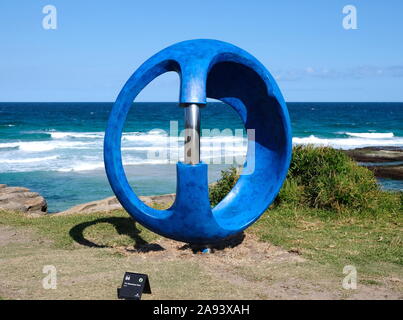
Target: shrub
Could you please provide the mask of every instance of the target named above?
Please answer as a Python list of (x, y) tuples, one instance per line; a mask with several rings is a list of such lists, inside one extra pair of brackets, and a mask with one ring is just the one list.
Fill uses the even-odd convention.
[(282, 203), (282, 204), (286, 203), (289, 205), (293, 206), (297, 206), (298, 204), (305, 203), (306, 201), (304, 197), (304, 190), (303, 186), (299, 185), (296, 180), (297, 179), (286, 179), (276, 199), (275, 203), (277, 204)]
[[(394, 193), (381, 191), (372, 172), (366, 168), (360, 166), (343, 152), (329, 147), (297, 146), (293, 148), (293, 156), (287, 178), (275, 202), (276, 205), (295, 206), (302, 206), (341, 211), (348, 209), (359, 211), (369, 211), (373, 212), (384, 211), (392, 213), (401, 211), (403, 195)], [(235, 184), (238, 178), (237, 169), (232, 167), (226, 171), (222, 171), (221, 178), (215, 185), (210, 188), (210, 204), (215, 205), (222, 200)]]
[[(345, 207), (357, 209), (365, 209), (370, 208), (373, 204), (375, 194), (379, 192), (379, 188), (372, 172), (365, 168), (359, 166), (342, 151), (327, 147), (299, 146), (295, 146), (293, 152), (293, 156), (287, 178), (287, 180), (292, 181), (300, 187), (303, 195), (303, 200), (308, 206), (319, 208), (340, 210)], [(288, 202), (289, 201), (280, 195), (280, 200), (282, 198)]]
[(212, 206), (216, 205), (226, 196), (236, 183), (239, 177), (239, 175), (236, 167), (231, 167), (226, 170), (221, 170), (221, 177), (216, 183), (212, 184), (209, 188), (209, 192), (210, 202)]

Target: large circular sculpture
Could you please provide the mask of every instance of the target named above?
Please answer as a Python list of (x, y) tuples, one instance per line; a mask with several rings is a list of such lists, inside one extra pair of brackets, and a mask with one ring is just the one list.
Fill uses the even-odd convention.
[[(106, 131), (104, 145), (104, 158), (106, 171), (111, 187), (122, 205), (135, 220), (147, 228), (166, 237), (185, 242), (196, 244), (211, 244), (240, 232), (255, 222), (274, 200), (284, 182), (290, 162), (292, 146), (290, 121), (286, 105), (276, 82), (264, 66), (247, 52), (228, 43), (214, 40), (201, 39), (181, 42), (171, 46), (157, 53), (139, 67), (123, 87), (112, 109)], [(177, 162), (177, 184), (176, 199), (172, 207), (166, 210), (159, 210), (146, 206), (134, 193), (127, 180), (122, 163), (121, 150), (121, 138), (125, 120), (133, 101), (143, 88), (158, 76), (169, 71), (176, 71), (180, 77), (180, 92), (179, 103), (185, 108), (186, 124), (189, 130), (188, 153), (184, 155), (187, 163)], [(249, 138), (245, 165), (249, 174), (242, 174), (234, 187), (224, 199), (215, 207), (211, 209), (208, 192), (207, 165), (198, 161), (198, 129), (199, 107), (205, 105), (207, 97), (222, 101), (236, 110), (247, 129), (254, 129), (254, 140)]]

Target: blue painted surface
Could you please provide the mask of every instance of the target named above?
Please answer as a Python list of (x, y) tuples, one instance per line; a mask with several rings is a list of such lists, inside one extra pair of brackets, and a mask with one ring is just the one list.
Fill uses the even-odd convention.
[[(215, 40), (200, 39), (181, 42), (164, 49), (147, 60), (130, 78), (121, 91), (111, 112), (106, 131), (104, 145), (104, 158), (107, 175), (112, 188), (124, 208), (134, 219), (149, 229), (166, 237), (181, 241), (197, 244), (207, 244), (216, 242), (240, 232), (255, 222), (274, 200), (284, 182), (290, 162), (292, 149), (290, 120), (285, 102), (275, 81), (265, 67), (247, 52), (231, 44)], [(249, 140), (247, 156), (243, 174), (230, 192), (215, 208), (211, 209), (208, 196), (207, 165), (202, 163), (195, 165), (177, 163), (177, 196), (174, 204), (168, 210), (156, 210), (145, 205), (132, 190), (125, 175), (121, 156), (121, 137), (126, 117), (134, 99), (147, 84), (160, 75), (170, 71), (178, 72), (181, 80), (179, 102), (205, 104), (206, 97), (218, 99), (233, 107), (239, 114), (247, 129), (255, 129), (255, 141)]]

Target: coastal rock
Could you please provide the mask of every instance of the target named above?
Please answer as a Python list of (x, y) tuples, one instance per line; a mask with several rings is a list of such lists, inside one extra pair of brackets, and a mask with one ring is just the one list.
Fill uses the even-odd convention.
[[(115, 196), (104, 199), (90, 202), (78, 205), (71, 208), (67, 210), (57, 213), (51, 215), (53, 216), (75, 214), (79, 213), (82, 214), (86, 214), (98, 212), (108, 212), (116, 210), (123, 210), (123, 208)], [(140, 196), (139, 198), (147, 205), (151, 205), (156, 204), (162, 207), (168, 207), (174, 202), (175, 198), (175, 194), (163, 194), (165, 195), (147, 196)]]
[(399, 180), (403, 180), (403, 167), (402, 165), (398, 166), (368, 166), (367, 168), (374, 172), (374, 174), (376, 177), (392, 179)]
[(366, 162), (370, 163), (377, 162), (384, 162), (403, 161), (403, 148), (399, 147), (363, 147), (365, 148), (360, 148), (349, 150), (345, 150), (344, 152), (356, 161), (361, 162)]
[(403, 180), (403, 148), (399, 147), (366, 147), (350, 150), (345, 150), (345, 153), (353, 159), (370, 170), (373, 171), (375, 176), (381, 178), (386, 178), (398, 180)]
[(9, 187), (4, 184), (0, 184), (0, 209), (7, 210), (18, 211), (30, 214), (37, 215), (39, 214), (42, 215), (47, 213), (47, 204), (45, 199), (36, 192), (31, 192), (28, 188), (20, 187)]
[(115, 210), (123, 209), (122, 207), (116, 198), (117, 197), (110, 197), (108, 198), (77, 205), (72, 207), (67, 210), (58, 213), (52, 214), (52, 216), (59, 215), (63, 215), (81, 213), (107, 212), (109, 212)]

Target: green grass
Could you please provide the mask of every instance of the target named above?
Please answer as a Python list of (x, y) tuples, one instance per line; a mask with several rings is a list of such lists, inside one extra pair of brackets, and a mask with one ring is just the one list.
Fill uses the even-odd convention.
[[(246, 232), (256, 234), (259, 239), (298, 253), (307, 259), (339, 269), (348, 264), (353, 264), (369, 275), (382, 275), (388, 270), (399, 271), (403, 264), (403, 241), (402, 236), (403, 214), (385, 214), (379, 215), (356, 213), (346, 214), (311, 208), (294, 208), (277, 206), (269, 210), (250, 228)], [(113, 247), (139, 245), (156, 240), (159, 236), (136, 223), (123, 211), (81, 215), (69, 215), (54, 217), (27, 218), (24, 214), (0, 211), (0, 224), (18, 227), (28, 227), (36, 231), (44, 238), (52, 240), (54, 247), (65, 249), (74, 249), (76, 243), (97, 247)]]
[[(267, 298), (265, 288), (295, 279), (297, 285), (302, 285), (302, 291), (310, 292), (312, 286), (337, 294), (343, 276), (342, 272), (344, 265), (354, 265), (357, 269), (360, 285), (370, 286), (375, 290), (380, 287), (396, 291), (402, 278), (403, 251), (402, 240), (402, 214), (372, 214), (337, 212), (312, 208), (298, 208), (276, 206), (269, 210), (245, 232), (255, 235), (258, 239), (300, 254), (307, 261), (299, 263), (270, 264), (270, 258), (255, 262), (251, 265), (249, 259), (231, 258), (230, 253), (222, 268), (232, 261), (229, 279), (211, 279), (207, 277), (218, 267), (214, 263), (207, 266), (210, 260), (197, 260), (197, 256), (185, 258), (164, 258), (164, 252), (159, 259), (148, 256), (127, 258), (115, 247), (139, 245), (156, 240), (159, 236), (136, 223), (123, 210), (110, 213), (83, 214), (49, 217), (29, 218), (23, 214), (0, 211), (0, 225), (12, 226), (22, 230), (30, 229), (36, 232), (28, 234), (27, 241), (36, 235), (46, 243), (36, 242), (28, 247), (26, 243), (5, 246), (1, 257), (10, 261), (2, 266), (2, 274), (19, 278), (20, 272), (15, 272), (16, 268), (41, 276), (41, 265), (50, 263), (63, 266), (63, 279), (69, 279), (78, 285), (92, 283), (96, 275), (102, 283), (98, 298), (114, 298), (115, 291), (110, 290), (117, 282), (124, 270), (139, 270), (153, 275), (153, 280), (159, 290), (155, 298), (186, 298), (190, 292), (203, 298), (222, 297), (222, 289), (227, 293), (226, 298), (253, 297)], [(62, 291), (54, 293), (56, 298), (67, 297), (81, 298), (91, 296), (91, 292), (80, 293), (75, 284), (61, 286)], [(49, 298), (48, 293), (38, 289), (38, 279), (33, 277), (28, 297), (39, 295), (43, 298)], [(246, 282), (250, 292), (251, 296), (245, 296), (244, 287)], [(8, 291), (1, 294), (7, 298), (16, 296)], [(209, 297), (208, 290), (199, 290), (206, 287), (214, 289)], [(238, 289), (233, 286), (239, 280), (241, 284)], [(86, 273), (83, 277), (83, 268), (79, 265), (85, 265)], [(19, 283), (20, 287), (26, 287), (26, 283)], [(87, 246), (78, 246), (79, 242)], [(23, 264), (19, 259), (25, 259)]]
[(403, 264), (403, 251), (402, 238), (403, 214), (386, 214), (378, 215), (357, 213), (353, 214), (338, 213), (309, 208), (295, 208), (277, 207), (265, 213), (263, 217), (249, 230), (256, 234), (260, 239), (299, 253), (308, 259), (340, 269), (345, 265), (352, 264), (368, 275), (383, 275), (386, 269), (400, 272)]

